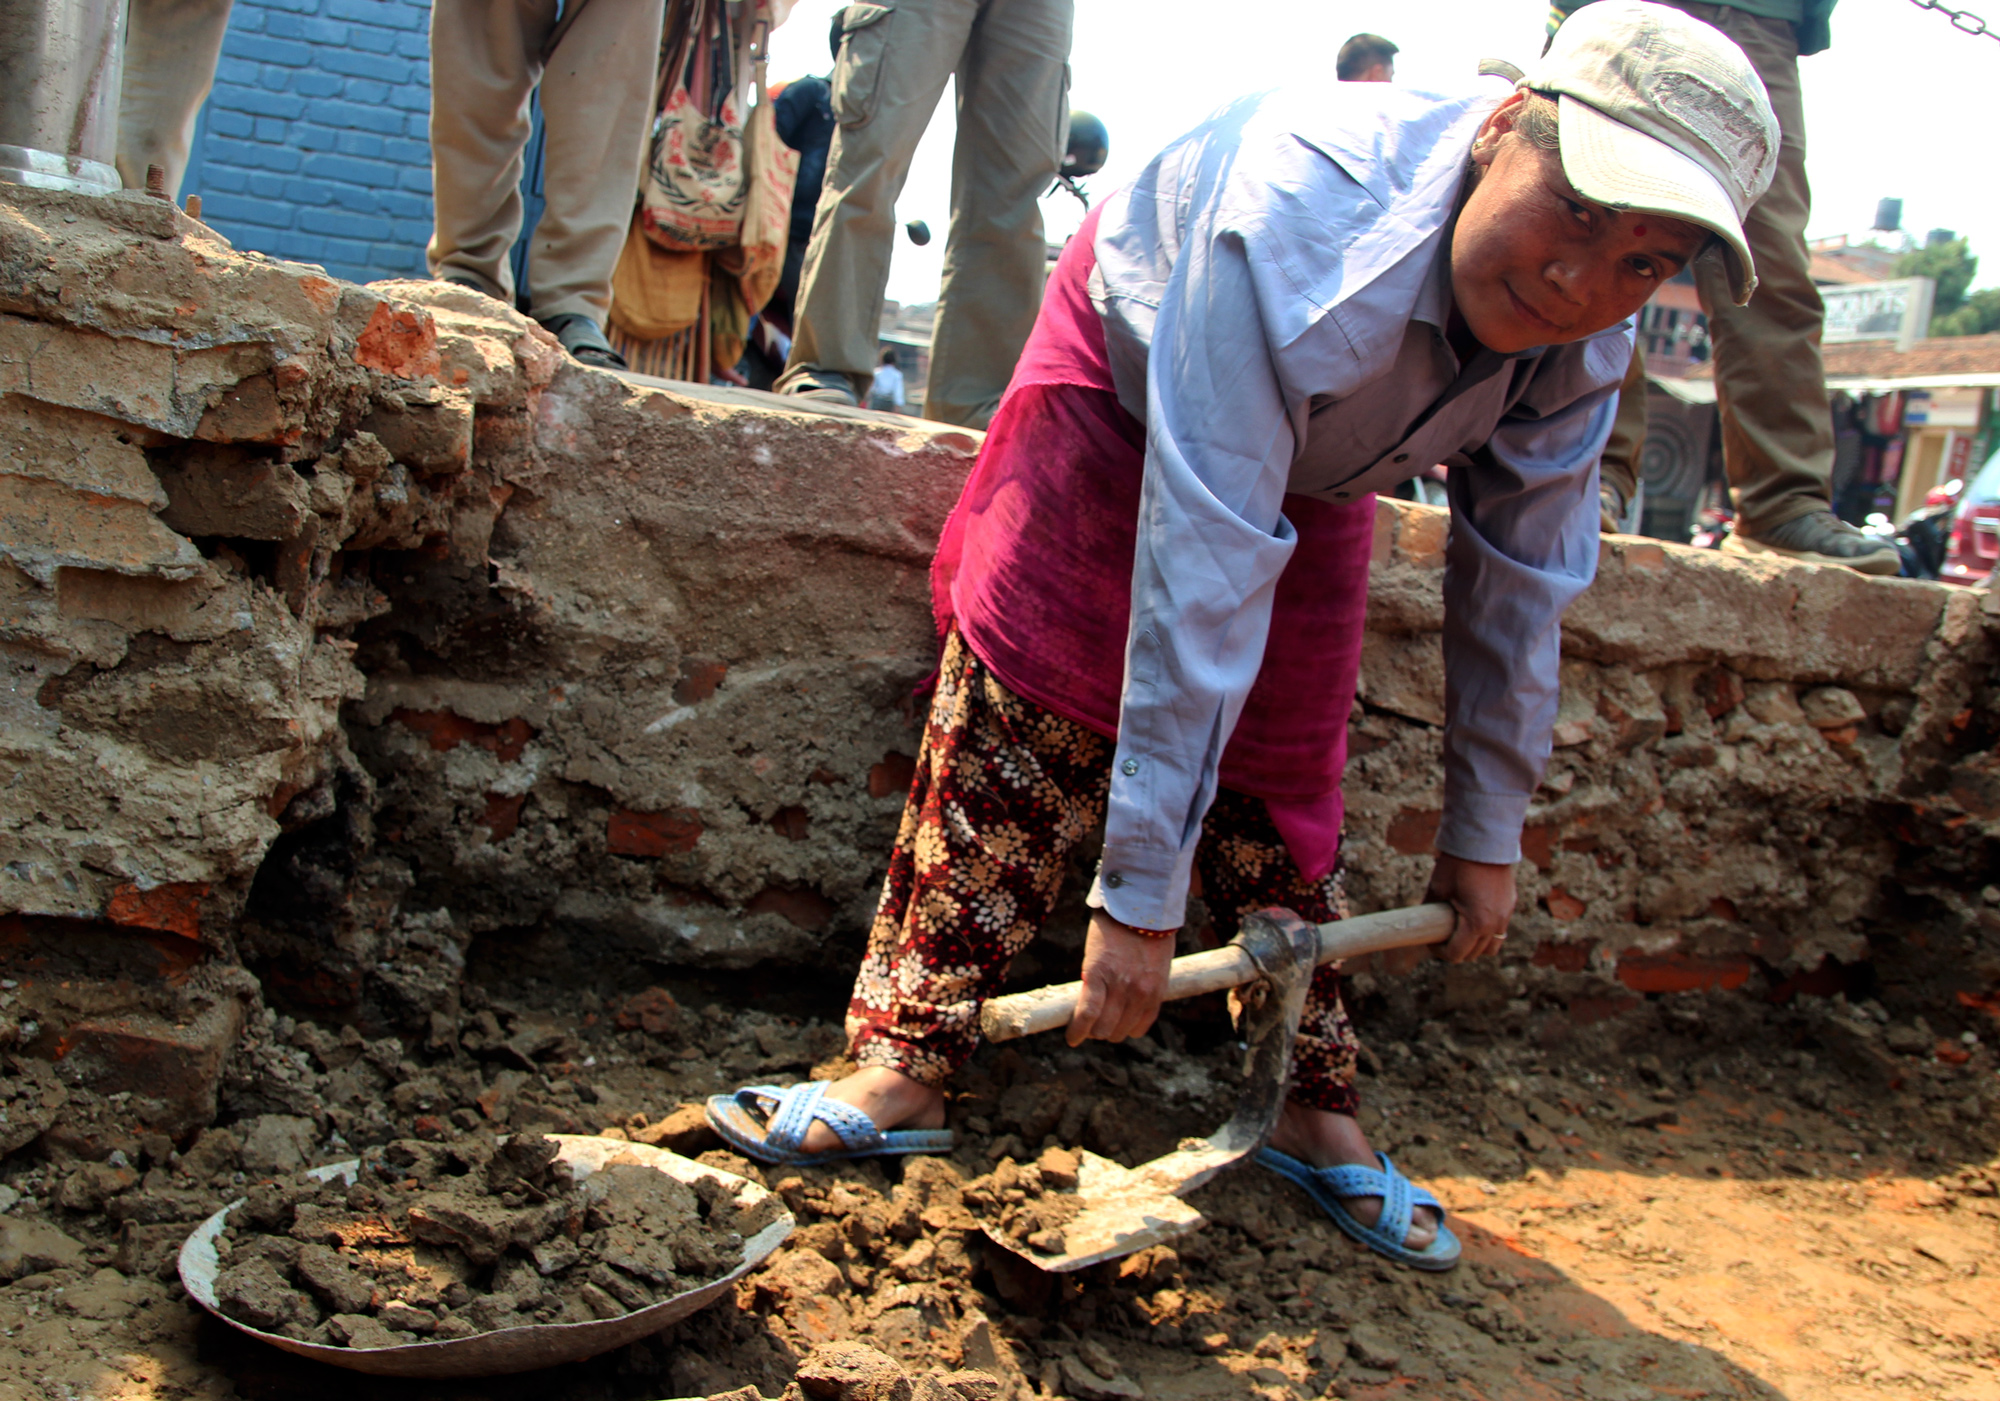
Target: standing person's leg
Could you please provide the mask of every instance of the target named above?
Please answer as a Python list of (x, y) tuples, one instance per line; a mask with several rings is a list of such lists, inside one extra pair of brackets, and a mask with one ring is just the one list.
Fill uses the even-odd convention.
[(539, 49), (557, 18), (557, 0), (434, 0), (431, 17), (432, 77), (431, 131), (434, 179), (434, 232), (426, 254), (433, 277), (470, 281), (511, 306), (516, 288), (508, 257), (522, 225), (523, 207), (519, 191), (525, 147), (531, 132), (529, 97), (540, 74)]
[[(1062, 885), (1069, 852), (1102, 817), (1109, 786), (1112, 741), (1007, 691), (954, 632), (948, 640), (908, 800), (846, 1019), (852, 1054), (861, 1069), (830, 1086), (826, 1097), (861, 1109), (882, 1129), (934, 1129), (944, 1124), (943, 1082), (975, 1049), (979, 1008), (999, 989), (1009, 963), (1038, 933)], [(833, 1151), (841, 1145), (829, 1126), (814, 1123), (801, 1145), (805, 1154)], [(756, 1147), (731, 1133), (732, 1101), (711, 1102), (711, 1121), (747, 1151)]]
[(957, 133), (954, 157), (951, 221), (923, 416), (938, 421), (984, 429), (1001, 398), (1038, 313), (1045, 276), (1045, 242), (1039, 199), (1051, 186), (1066, 148), (1073, 0), (986, 0), (957, 71)]
[(661, 0), (591, 0), (559, 43), (540, 82), (545, 134), (543, 190), (546, 205), (532, 235), (528, 275), (531, 314), (545, 323), (566, 315), (582, 315), (601, 327), (609, 306), (611, 276), (630, 224), (653, 118), (663, 16)]
[(1796, 34), (1791, 25), (1731, 7), (1680, 0), (1678, 7), (1718, 27), (1742, 48), (1766, 86), (1783, 137), (1775, 179), (1743, 221), (1759, 282), (1748, 307), (1735, 306), (1722, 265), (1712, 258), (1698, 261), (1696, 273), (1713, 340), (1718, 397), (1723, 423), (1725, 467), (1737, 497), (1737, 530), (1725, 547), (1740, 553), (1771, 553), (1887, 574), (1899, 573), (1900, 560), (1893, 544), (1868, 537), (1833, 516), (1829, 496), (1834, 444), (1820, 345), (1824, 314), (1803, 236), (1811, 212)]
[(917, 147), (971, 32), (978, 0), (902, 0), (895, 9), (860, 8), (859, 27), (849, 27), (836, 65), (832, 99), (838, 123), (800, 281), (792, 349), (777, 391), (831, 397), (857, 404), (872, 376), (895, 229), (894, 210)]
[[(1317, 968), (1301, 1021), (1285, 1106), (1269, 1143), (1278, 1152), (1310, 1168), (1379, 1168), (1376, 1157), (1357, 1120), (1359, 1099), (1355, 1084), (1359, 1045), (1341, 998), (1337, 963)], [(1221, 938), (1233, 937), (1243, 914), (1278, 905), (1311, 923), (1326, 923), (1348, 914), (1338, 869), (1312, 882), (1297, 868), (1263, 801), (1223, 788), (1208, 813), (1196, 857), (1206, 902)], [(1419, 1205), (1402, 1244), (1411, 1251), (1423, 1251), (1437, 1239), (1441, 1214)], [(1373, 1227), (1380, 1221), (1384, 1204), (1380, 1195), (1357, 1193), (1339, 1197), (1344, 1208), (1364, 1226)]]
[(116, 166), (126, 189), (145, 189), (147, 167), (157, 164), (164, 170), (168, 195), (177, 197), (187, 168), (198, 114), (212, 87), (233, 0), (132, 0), (129, 10), (120, 107)]
[(1609, 438), (1600, 458), (1601, 529), (1608, 533), (1620, 531), (1623, 519), (1637, 491), (1641, 456), (1648, 429), (1646, 365), (1642, 348), (1635, 342)]

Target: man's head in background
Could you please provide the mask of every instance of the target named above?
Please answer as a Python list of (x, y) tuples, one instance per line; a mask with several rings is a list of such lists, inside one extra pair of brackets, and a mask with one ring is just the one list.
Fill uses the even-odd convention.
[(1340, 81), (1357, 82), (1392, 82), (1394, 74), (1394, 57), (1399, 51), (1397, 45), (1378, 35), (1362, 32), (1351, 37), (1342, 45), (1337, 57), (1337, 76)]

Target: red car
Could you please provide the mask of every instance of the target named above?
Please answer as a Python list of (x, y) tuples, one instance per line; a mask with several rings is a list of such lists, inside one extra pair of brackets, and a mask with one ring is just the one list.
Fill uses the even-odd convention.
[(1955, 517), (1947, 555), (1939, 577), (1948, 582), (1976, 585), (1988, 577), (2000, 562), (2000, 452), (1996, 452), (1970, 481)]

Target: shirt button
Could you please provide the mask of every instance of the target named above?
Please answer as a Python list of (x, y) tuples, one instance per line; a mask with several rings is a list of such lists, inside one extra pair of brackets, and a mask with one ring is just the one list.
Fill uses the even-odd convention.
[(1134, 758), (1128, 758), (1120, 765), (1122, 773), (1128, 776), (1135, 775), (1138, 771), (1140, 766), (1138, 760)]
[(1410, 454), (1406, 453), (1397, 454), (1393, 459), (1393, 463), (1399, 465), (1409, 461)]
[(1122, 887), (1124, 880), (1122, 875), (1114, 872), (1104, 876), (1104, 885), (1114, 889)]

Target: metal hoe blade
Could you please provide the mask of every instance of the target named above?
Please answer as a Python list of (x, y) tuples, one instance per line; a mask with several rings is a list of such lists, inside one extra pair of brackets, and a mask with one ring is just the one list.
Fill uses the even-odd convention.
[(1050, 1255), (986, 1228), (991, 1239), (1043, 1270), (1063, 1273), (1121, 1257), (1196, 1229), (1204, 1218), (1181, 1197), (1264, 1145), (1283, 1103), (1287, 1076), (1305, 999), (1320, 949), (1319, 929), (1285, 911), (1275, 910), (1247, 916), (1234, 943), (1254, 960), (1259, 976), (1239, 989), (1245, 1045), (1244, 1090), (1232, 1118), (1207, 1138), (1184, 1140), (1177, 1151), (1131, 1169), (1093, 1153), (1081, 1152), (1076, 1198), (1084, 1208), (1062, 1226), (1064, 1250)]

